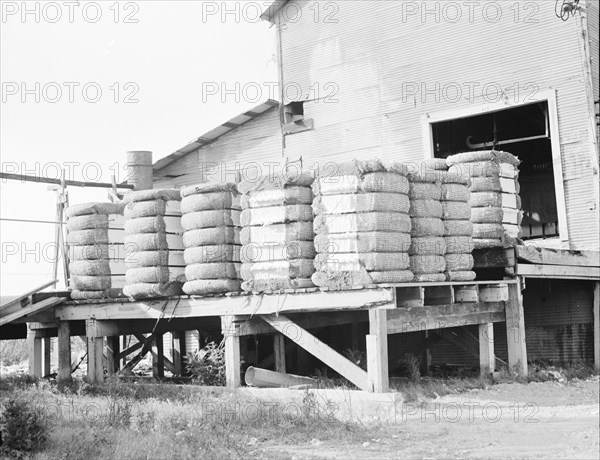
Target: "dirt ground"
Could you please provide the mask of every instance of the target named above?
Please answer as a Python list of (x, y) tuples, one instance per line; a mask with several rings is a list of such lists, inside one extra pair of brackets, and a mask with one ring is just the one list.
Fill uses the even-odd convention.
[(306, 446), (271, 446), (278, 451), (289, 453), (295, 458), (347, 459), (352, 458), (492, 458), (514, 459), (521, 458), (564, 458), (569, 459), (600, 458), (599, 433), (599, 382), (596, 378), (584, 381), (572, 381), (566, 384), (552, 382), (521, 384), (504, 384), (496, 385), (487, 390), (476, 390), (454, 396), (449, 396), (427, 401), (423, 405), (405, 404), (398, 412), (399, 416), (395, 424), (376, 429), (377, 436), (370, 441), (354, 444), (314, 439)]

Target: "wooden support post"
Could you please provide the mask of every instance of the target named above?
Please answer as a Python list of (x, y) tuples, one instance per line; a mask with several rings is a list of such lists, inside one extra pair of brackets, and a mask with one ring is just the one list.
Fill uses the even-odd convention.
[(421, 367), (422, 375), (426, 376), (430, 375), (430, 369), (432, 361), (432, 357), (428, 343), (429, 336), (431, 335), (429, 331), (425, 329), (424, 334), (424, 338), (423, 342), (424, 346), (423, 357), (423, 363)]
[(241, 384), (240, 340), (240, 336), (230, 335), (225, 335), (224, 339), (225, 341), (225, 355), (226, 379), (227, 387), (232, 388), (238, 388)]
[(526, 377), (528, 373), (527, 352), (526, 350), (523, 299), (521, 289), (521, 281), (515, 283), (508, 284), (508, 300), (505, 305), (509, 367), (522, 377)]
[(156, 348), (156, 352), (153, 356), (153, 378), (164, 378), (164, 353), (163, 338), (163, 334), (155, 334), (154, 339), (154, 347)]
[(58, 380), (62, 381), (71, 379), (71, 371), (72, 367), (71, 358), (70, 324), (68, 321), (60, 321), (58, 329)]
[(366, 338), (367, 363), (368, 373), (368, 382), (369, 390), (380, 393), (388, 392), (389, 388), (388, 359), (387, 324), (387, 311), (383, 309), (370, 309), (369, 314), (370, 333)]
[(286, 373), (286, 362), (285, 351), (284, 336), (276, 332), (273, 337), (274, 356), (275, 372)]
[(112, 375), (119, 371), (120, 365), (119, 367), (120, 361), (119, 357), (120, 355), (120, 340), (119, 336), (112, 336), (107, 338), (107, 353), (106, 351), (108, 367), (107, 365), (107, 371), (109, 375)]
[(489, 377), (494, 372), (495, 368), (494, 341), (493, 323), (479, 324), (479, 348), (480, 370), (480, 377)]
[[(126, 346), (128, 345), (127, 338), (128, 337), (127, 335), (123, 335), (122, 338), (122, 349), (125, 350), (129, 347)], [(127, 363), (127, 355), (121, 355), (122, 360), (121, 362), (121, 366), (124, 367)]]
[(172, 333), (172, 344), (173, 356), (174, 374), (180, 376), (185, 374), (185, 364), (184, 359), (186, 354), (185, 331), (176, 331)]
[(42, 345), (41, 338), (37, 337), (36, 331), (28, 330), (27, 335), (28, 360), (29, 364), (29, 375), (36, 378), (42, 378)]
[(51, 372), (51, 337), (45, 337), (42, 339), (43, 351), (43, 364), (42, 375), (43, 377), (48, 376)]
[(87, 337), (88, 361), (87, 373), (89, 382), (95, 384), (102, 383), (104, 380), (103, 359), (104, 337)]
[(594, 305), (593, 309), (594, 321), (594, 363), (596, 371), (600, 370), (600, 282), (596, 282), (594, 292)]

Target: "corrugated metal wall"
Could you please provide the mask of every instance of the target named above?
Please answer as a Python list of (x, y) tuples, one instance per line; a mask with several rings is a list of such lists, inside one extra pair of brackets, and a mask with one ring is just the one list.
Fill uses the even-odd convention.
[(285, 154), (292, 160), (302, 156), (307, 164), (356, 158), (376, 157), (416, 162), (424, 156), (422, 116), (428, 113), (481, 106), (501, 99), (495, 88), (504, 88), (505, 98), (512, 102), (525, 102), (536, 93), (551, 88), (556, 90), (570, 241), (572, 249), (599, 249), (598, 203), (594, 211), (592, 192), (596, 178), (593, 174), (586, 97), (578, 40), (580, 36), (576, 19), (564, 22), (554, 15), (554, 2), (476, 2), (471, 9), (461, 2), (348, 1), (342, 2), (289, 1), (277, 18), (280, 23), (284, 96), (289, 100), (304, 99), (305, 118), (314, 118), (315, 130), (286, 136)]
[(212, 143), (202, 147), (160, 170), (159, 174), (155, 176), (154, 188), (187, 186), (203, 182), (208, 179), (223, 182), (236, 182), (236, 171), (240, 171), (245, 176), (253, 177), (257, 168), (269, 172), (269, 167), (280, 171), (283, 166), (282, 145), (279, 113), (276, 107), (222, 136)]

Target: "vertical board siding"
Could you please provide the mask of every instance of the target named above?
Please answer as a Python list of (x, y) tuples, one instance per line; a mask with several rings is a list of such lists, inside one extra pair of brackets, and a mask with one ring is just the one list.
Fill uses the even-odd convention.
[[(511, 104), (529, 102), (537, 93), (551, 88), (556, 91), (567, 210), (571, 249), (600, 250), (597, 211), (593, 212), (594, 199), (590, 192), (596, 178), (590, 163), (594, 156), (590, 146), (589, 118), (579, 43), (580, 37), (577, 20), (562, 21), (554, 15), (554, 2), (489, 2), (501, 6), (502, 18), (495, 23), (482, 17), (487, 2), (478, 2), (471, 21), (467, 7), (460, 2), (403, 2), (361, 0), (342, 2), (292, 1), (284, 8), (302, 12), (298, 20), (286, 21), (292, 14), (280, 14), (276, 17), (281, 33), (283, 87), (291, 89), (284, 92), (284, 101), (304, 100), (305, 117), (314, 119), (315, 130), (286, 136), (285, 155), (290, 158), (302, 157), (307, 164), (375, 157), (404, 161), (419, 161), (424, 155), (422, 117), (429, 113), (482, 106), (503, 99)], [(597, 30), (597, 2), (590, 2), (588, 18), (590, 31)], [(461, 6), (463, 17), (455, 23), (451, 22), (452, 4)], [(591, 33), (591, 47), (597, 51), (597, 33)], [(325, 23), (325, 13), (336, 23)], [(418, 14), (410, 14), (410, 8), (417, 8)], [(420, 15), (427, 8), (425, 19)]]

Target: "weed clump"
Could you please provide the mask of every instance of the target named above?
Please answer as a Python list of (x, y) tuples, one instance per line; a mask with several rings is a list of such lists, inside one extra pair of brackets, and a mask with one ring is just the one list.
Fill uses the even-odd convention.
[(3, 410), (0, 416), (0, 426), (3, 436), (3, 443), (0, 452), (9, 456), (20, 457), (27, 453), (38, 451), (42, 449), (48, 438), (50, 418), (44, 409), (40, 407), (36, 407), (30, 400), (19, 394), (10, 397), (4, 404)]
[(214, 342), (210, 342), (203, 348), (187, 356), (187, 369), (195, 381), (202, 385), (224, 386), (226, 382), (225, 371), (225, 359), (224, 342), (217, 344)]

